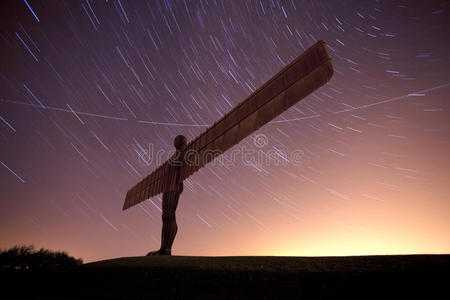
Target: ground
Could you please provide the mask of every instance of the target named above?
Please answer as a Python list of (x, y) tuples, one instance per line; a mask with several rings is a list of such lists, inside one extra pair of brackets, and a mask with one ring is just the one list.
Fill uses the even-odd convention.
[(59, 271), (15, 272), (0, 272), (3, 292), (8, 294), (7, 299), (154, 299), (158, 298), (167, 299), (234, 299), (238, 298), (279, 299), (292, 298), (296, 299), (361, 298), (383, 299), (390, 298), (439, 298), (448, 293), (446, 287), (450, 277), (450, 255), (404, 255), (400, 256), (309, 257), (190, 257), (184, 256), (128, 257), (89, 263), (75, 269)]

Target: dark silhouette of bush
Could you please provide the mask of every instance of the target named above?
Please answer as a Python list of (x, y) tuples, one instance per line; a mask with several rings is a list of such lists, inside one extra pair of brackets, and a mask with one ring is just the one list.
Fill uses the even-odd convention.
[(35, 250), (33, 245), (29, 246), (22, 245), (24, 246), (15, 246), (7, 250), (0, 250), (0, 270), (31, 270), (54, 269), (65, 269), (77, 266), (83, 264), (82, 259), (77, 259), (68, 255), (66, 252), (60, 251), (53, 251), (41, 248), (39, 251)]

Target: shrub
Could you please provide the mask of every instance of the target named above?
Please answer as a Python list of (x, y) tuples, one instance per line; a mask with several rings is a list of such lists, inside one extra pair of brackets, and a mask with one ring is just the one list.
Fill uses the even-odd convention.
[(41, 248), (39, 251), (35, 250), (33, 245), (29, 246), (22, 245), (24, 246), (15, 246), (7, 250), (0, 250), (0, 270), (26, 270), (49, 269), (63, 269), (77, 266), (83, 264), (82, 259), (76, 259), (70, 256), (66, 252), (58, 251), (53, 251)]

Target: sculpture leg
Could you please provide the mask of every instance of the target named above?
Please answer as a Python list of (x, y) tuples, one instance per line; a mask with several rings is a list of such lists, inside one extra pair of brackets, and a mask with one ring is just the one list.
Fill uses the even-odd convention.
[(175, 213), (177, 206), (180, 194), (180, 192), (176, 191), (168, 191), (163, 194), (163, 207), (162, 220), (163, 222), (161, 238), (161, 246), (160, 250), (151, 252), (146, 255), (171, 255), (171, 250), (177, 231), (178, 227), (177, 226)]
[(162, 214), (163, 224), (162, 232), (161, 249), (162, 249), (170, 254), (173, 243), (178, 229), (176, 221), (176, 217), (175, 213), (179, 198), (179, 193), (175, 191), (170, 191), (165, 194), (167, 194), (166, 199), (163, 199), (163, 216)]

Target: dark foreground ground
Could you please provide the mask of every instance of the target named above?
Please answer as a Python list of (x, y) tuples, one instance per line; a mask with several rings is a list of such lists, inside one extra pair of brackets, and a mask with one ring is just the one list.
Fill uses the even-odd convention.
[(240, 299), (245, 298), (272, 299), (335, 299), (339, 298), (378, 299), (443, 299), (449, 296), (450, 270), (450, 255), (407, 255), (401, 256), (316, 257), (185, 257), (181, 256), (163, 257), (132, 257), (107, 260), (83, 265), (75, 269), (63, 271), (0, 272), (1, 299), (180, 299)]

